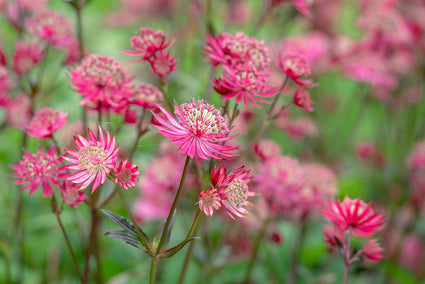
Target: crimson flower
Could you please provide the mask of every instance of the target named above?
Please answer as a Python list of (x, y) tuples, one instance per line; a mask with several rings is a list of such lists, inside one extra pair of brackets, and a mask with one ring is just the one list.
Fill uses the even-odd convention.
[(221, 159), (221, 157), (230, 157), (233, 155), (227, 152), (237, 149), (236, 148), (222, 144), (235, 136), (226, 136), (230, 131), (226, 122), (220, 111), (213, 106), (200, 100), (197, 101), (193, 100), (188, 104), (183, 104), (179, 106), (175, 103), (175, 112), (177, 119), (165, 109), (158, 105), (158, 107), (165, 116), (165, 119), (153, 113), (159, 124), (153, 126), (163, 135), (172, 138), (172, 143), (181, 145), (178, 152), (186, 154), (191, 157), (197, 156), (205, 160), (209, 157), (216, 159)]
[(107, 177), (111, 170), (115, 168), (115, 164), (117, 159), (117, 154), (119, 147), (115, 145), (115, 137), (111, 139), (108, 131), (105, 138), (103, 131), (99, 125), (99, 141), (92, 131), (88, 130), (89, 140), (81, 135), (78, 135), (75, 140), (78, 150), (66, 150), (66, 154), (71, 156), (62, 156), (66, 160), (73, 164), (66, 167), (72, 170), (78, 171), (67, 178), (74, 183), (83, 183), (81, 189), (87, 188), (93, 181), (92, 192), (100, 185), (105, 183)]
[(370, 235), (382, 228), (384, 217), (373, 211), (372, 207), (359, 199), (351, 199), (346, 196), (342, 203), (337, 200), (334, 202), (330, 201), (328, 210), (322, 210), (322, 211), (328, 220), (339, 226), (343, 231), (352, 230), (352, 233), (359, 236), (365, 236)]
[(295, 104), (296, 105), (305, 110), (309, 111), (313, 111), (313, 109), (311, 106), (312, 102), (310, 97), (310, 93), (305, 90), (307, 89), (303, 88), (301, 88), (296, 90), (294, 96), (293, 100)]
[(114, 172), (115, 176), (115, 182), (122, 186), (122, 187), (126, 189), (130, 188), (135, 187), (135, 183), (139, 180), (137, 176), (141, 173), (138, 171), (138, 167), (136, 164), (132, 164), (132, 162), (127, 160), (120, 162), (117, 166)]

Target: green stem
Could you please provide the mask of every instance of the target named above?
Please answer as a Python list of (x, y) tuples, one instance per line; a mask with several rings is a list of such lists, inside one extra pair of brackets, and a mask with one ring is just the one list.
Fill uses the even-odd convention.
[(156, 274), (158, 263), (158, 259), (156, 258), (152, 258), (151, 265), (150, 277), (149, 284), (155, 284), (156, 280)]
[(305, 216), (301, 222), (301, 227), (300, 229), (299, 236), (295, 241), (295, 245), (292, 251), (291, 256), (290, 268), (289, 279), (289, 283), (291, 284), (295, 284), (297, 283), (298, 261), (299, 252), (303, 245), (307, 229), (307, 215), (305, 215)]
[[(185, 257), (185, 259), (180, 275), (178, 284), (182, 284), (184, 281), (185, 275), (192, 255), (195, 242), (193, 241), (189, 244), (189, 248)], [(192, 236), (196, 234), (199, 228), (199, 226), (201, 218), (201, 211), (199, 210), (198, 209), (196, 215), (192, 224), (192, 226), (186, 238), (187, 239), (191, 238)]]
[(173, 217), (176, 207), (181, 195), (185, 179), (189, 166), (191, 158), (187, 156), (182, 175), (177, 193), (173, 203), (166, 221), (166, 223), (163, 230), (160, 241), (157, 248), (156, 253), (157, 255), (162, 250), (165, 245), (167, 232), (168, 232), (172, 217)]
[(77, 259), (74, 252), (70, 241), (62, 222), (60, 216), (60, 212), (57, 208), (57, 204), (56, 199), (53, 195), (53, 197), (51, 201), (52, 210), (56, 217), (58, 223), (66, 242), (67, 246), (72, 258), (77, 275), (81, 283), (83, 283), (83, 279), (80, 271)]

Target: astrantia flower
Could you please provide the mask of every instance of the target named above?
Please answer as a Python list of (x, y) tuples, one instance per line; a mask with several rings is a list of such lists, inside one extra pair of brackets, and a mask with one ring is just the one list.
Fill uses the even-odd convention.
[(209, 190), (202, 191), (200, 194), (199, 200), (198, 205), (199, 203), (199, 210), (204, 211), (205, 215), (210, 216), (214, 215), (213, 214), (213, 209), (218, 210), (221, 206), (221, 200), (218, 192), (214, 189), (207, 189)]
[(80, 105), (86, 105), (90, 102), (92, 108), (97, 108), (99, 103), (100, 103), (103, 108), (123, 108), (126, 106), (127, 102), (126, 98), (132, 95), (130, 88), (126, 85), (130, 82), (123, 70), (120, 63), (110, 56), (90, 55), (84, 59), (80, 66), (71, 72), (71, 83), (77, 92), (84, 97), (80, 103)]
[(79, 134), (74, 140), (78, 150), (66, 150), (66, 153), (72, 156), (63, 156), (64, 159), (74, 164), (66, 167), (69, 169), (78, 171), (67, 178), (74, 183), (83, 183), (81, 189), (87, 188), (93, 181), (92, 192), (100, 185), (105, 183), (107, 177), (111, 170), (115, 168), (115, 164), (117, 159), (118, 146), (115, 146), (115, 137), (111, 139), (108, 131), (105, 138), (103, 131), (99, 125), (99, 141), (92, 131), (88, 130), (89, 139), (88, 139)]
[(0, 66), (0, 92), (6, 92), (13, 88), (14, 84), (10, 79), (9, 74), (6, 68), (2, 66)]
[(382, 258), (382, 254), (383, 250), (379, 245), (375, 239), (369, 241), (363, 246), (362, 250), (362, 254), (366, 257), (373, 261), (378, 261)]
[[(229, 100), (235, 97), (235, 101), (239, 104), (242, 102), (247, 109), (249, 107), (249, 103), (256, 107), (261, 107), (256, 102), (266, 103), (270, 103), (269, 101), (261, 99), (260, 97), (270, 97), (274, 95), (275, 91), (265, 83), (267, 77), (259, 73), (254, 69), (248, 66), (240, 71), (227, 66), (222, 66), (226, 73), (219, 82), (221, 90), (226, 90), (223, 94), (224, 99)], [(215, 86), (216, 91), (220, 89)], [(216, 86), (219, 83), (215, 83)]]
[(296, 90), (294, 96), (293, 100), (295, 104), (296, 105), (305, 110), (309, 111), (313, 111), (313, 109), (311, 106), (312, 102), (310, 98), (310, 93), (305, 90), (305, 88), (301, 88)]
[(258, 158), (259, 157), (262, 160), (267, 160), (277, 156), (281, 156), (281, 147), (275, 142), (274, 141), (265, 139), (266, 140), (262, 140), (254, 145), (254, 152)]
[(342, 231), (347, 231), (351, 229), (353, 234), (361, 236), (365, 236), (370, 235), (382, 228), (384, 216), (380, 216), (377, 212), (374, 212), (370, 205), (359, 199), (352, 200), (346, 196), (342, 203), (337, 200), (334, 202), (330, 201), (328, 210), (322, 210), (322, 211), (328, 220), (341, 227)]
[(282, 72), (284, 74), (293, 80), (297, 84), (301, 86), (310, 87), (314, 86), (315, 84), (308, 80), (303, 80), (299, 78), (304, 77), (311, 75), (311, 70), (309, 62), (302, 56), (295, 54), (288, 54), (282, 53), (277, 59), (277, 63), (276, 63), (278, 71)]
[(115, 182), (122, 186), (122, 187), (126, 189), (130, 188), (135, 187), (135, 183), (139, 180), (137, 176), (141, 173), (138, 171), (138, 167), (136, 164), (132, 164), (132, 161), (125, 160), (120, 163), (116, 168), (114, 172), (115, 176)]
[(46, 41), (56, 47), (61, 48), (65, 47), (73, 40), (74, 36), (71, 25), (68, 20), (64, 15), (51, 11), (46, 10), (36, 15), (29, 19), (28, 18), (27, 24), (29, 33)]
[(70, 206), (77, 207), (78, 207), (77, 203), (78, 204), (82, 202), (88, 198), (88, 197), (84, 195), (84, 191), (80, 190), (80, 186), (72, 182), (66, 181), (64, 181), (60, 188), (63, 201)]
[(36, 112), (30, 122), (25, 128), (28, 135), (35, 137), (39, 139), (52, 137), (53, 133), (60, 129), (66, 122), (68, 115), (67, 113), (64, 113), (57, 110), (53, 110), (49, 108), (43, 108)]
[(170, 53), (168, 53), (164, 54), (161, 50), (159, 53), (153, 55), (153, 58), (149, 60), (149, 62), (152, 68), (152, 71), (156, 74), (162, 77), (163, 77), (175, 70), (175, 65), (176, 65), (175, 61), (175, 57), (170, 58)]
[(40, 185), (42, 186), (43, 196), (51, 198), (53, 194), (51, 184), (59, 186), (61, 184), (61, 180), (67, 176), (63, 167), (58, 165), (62, 162), (62, 158), (55, 156), (56, 148), (51, 148), (46, 154), (40, 147), (35, 155), (25, 151), (24, 154), (23, 159), (16, 164), (10, 167), (18, 172), (12, 174), (12, 176), (20, 179), (13, 184), (24, 184), (28, 183), (22, 190), (30, 189), (30, 195), (36, 191)]
[(130, 39), (131, 46), (137, 51), (124, 51), (125, 54), (134, 56), (138, 56), (142, 57), (137, 61), (143, 61), (148, 59), (152, 56), (158, 51), (161, 51), (170, 46), (172, 42), (165, 43), (165, 34), (161, 31), (155, 31), (150, 28), (140, 28), (139, 33), (140, 31), (140, 36), (136, 34), (135, 36)]
[(132, 104), (138, 105), (143, 107), (147, 109), (156, 109), (156, 104), (161, 103), (163, 99), (163, 95), (155, 86), (148, 84), (140, 84), (134, 87), (133, 88), (133, 94), (129, 99)]
[(17, 41), (16, 43), (15, 52), (13, 56), (13, 69), (15, 73), (19, 76), (26, 74), (32, 70), (40, 61), (44, 55), (44, 51), (38, 43), (34, 41)]
[(205, 160), (209, 157), (216, 159), (220, 159), (223, 157), (230, 157), (233, 155), (228, 152), (238, 148), (224, 145), (222, 144), (235, 136), (227, 136), (229, 129), (227, 124), (224, 118), (219, 111), (212, 105), (199, 101), (192, 100), (190, 104), (183, 104), (179, 106), (175, 103), (175, 112), (177, 120), (166, 110), (160, 106), (158, 106), (167, 119), (162, 119), (159, 115), (153, 114), (160, 125), (154, 125), (162, 135), (172, 138), (172, 143), (181, 145), (178, 152), (186, 154), (191, 157), (197, 156)]

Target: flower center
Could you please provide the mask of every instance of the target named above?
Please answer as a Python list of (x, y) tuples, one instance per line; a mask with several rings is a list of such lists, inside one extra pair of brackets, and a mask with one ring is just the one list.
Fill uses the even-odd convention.
[(132, 179), (132, 174), (131, 170), (127, 168), (122, 168), (118, 175), (118, 180), (122, 183), (127, 183), (131, 181)]
[(79, 165), (83, 168), (89, 172), (94, 173), (96, 173), (100, 171), (104, 166), (104, 162), (107, 155), (106, 151), (103, 148), (101, 143), (97, 143), (95, 146), (92, 142), (91, 144), (84, 148), (80, 150), (79, 161)]
[(246, 183), (242, 180), (238, 178), (234, 179), (226, 189), (226, 192), (227, 200), (237, 208), (241, 207), (248, 197), (248, 187)]

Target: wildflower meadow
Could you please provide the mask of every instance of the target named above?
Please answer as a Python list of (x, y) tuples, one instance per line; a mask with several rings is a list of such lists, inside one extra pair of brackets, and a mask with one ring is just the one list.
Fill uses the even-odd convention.
[(162, 283), (249, 284), (262, 283), (425, 284), (425, 0), (29, 0), (0, 0), (0, 284), (77, 283)]

